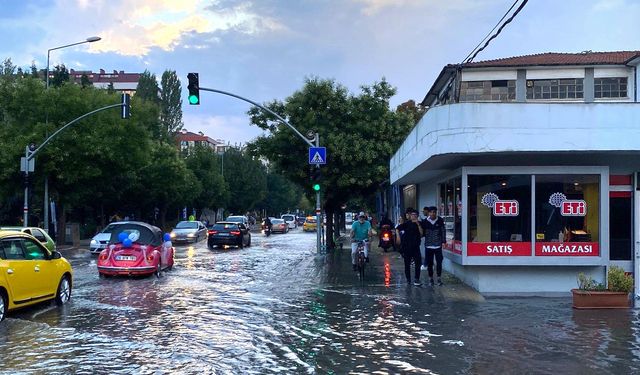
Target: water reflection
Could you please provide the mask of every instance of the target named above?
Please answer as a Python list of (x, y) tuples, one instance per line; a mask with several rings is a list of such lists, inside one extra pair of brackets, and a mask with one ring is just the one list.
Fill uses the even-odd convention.
[(13, 314), (0, 327), (0, 374), (14, 374), (18, 369), (27, 373), (184, 373), (191, 374), (420, 373), (609, 373), (616, 374), (639, 373), (638, 314), (626, 311), (575, 311), (567, 299), (481, 299), (455, 283), (442, 288), (406, 286), (394, 254), (381, 256), (381, 262), (370, 266), (366, 282), (361, 284), (349, 269), (348, 251), (324, 259), (314, 257), (315, 237), (295, 233), (259, 239), (250, 248), (227, 251), (209, 251), (205, 243), (177, 249), (175, 268), (162, 277), (98, 279), (95, 267), (86, 257), (74, 263), (76, 274), (73, 302), (64, 309), (40, 307)]

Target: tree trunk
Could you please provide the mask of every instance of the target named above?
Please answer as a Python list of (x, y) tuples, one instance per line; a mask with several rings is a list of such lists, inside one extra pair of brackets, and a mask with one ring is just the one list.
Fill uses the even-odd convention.
[(160, 209), (160, 226), (163, 231), (165, 231), (166, 225), (166, 218), (167, 210), (165, 205), (162, 205)]
[(333, 208), (325, 207), (327, 221), (326, 225), (326, 229), (325, 242), (327, 249), (334, 249), (335, 247), (335, 243), (333, 238), (334, 232), (333, 227), (334, 217), (334, 212)]

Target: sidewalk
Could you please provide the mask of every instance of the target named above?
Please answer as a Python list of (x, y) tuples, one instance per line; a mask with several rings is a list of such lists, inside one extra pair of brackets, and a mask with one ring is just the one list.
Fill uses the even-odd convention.
[(79, 241), (79, 246), (75, 246), (71, 244), (66, 244), (57, 246), (56, 249), (59, 251), (66, 251), (76, 249), (89, 249), (89, 247), (91, 239), (90, 238), (88, 239), (84, 239)]
[[(449, 273), (443, 271), (442, 278), (444, 285), (431, 287), (427, 270), (421, 270), (420, 280), (423, 284), (419, 287), (407, 284), (404, 272), (404, 260), (399, 252), (390, 250), (384, 252), (382, 248), (378, 248), (378, 240), (374, 239), (371, 244), (371, 248), (369, 256), (370, 260), (365, 269), (365, 282), (360, 281), (356, 272), (352, 271), (350, 239), (346, 236), (341, 236), (340, 240), (344, 243), (341, 250), (338, 243), (336, 249), (325, 256), (323, 282), (335, 285), (359, 285), (363, 284), (374, 287), (378, 286), (408, 288), (419, 288), (427, 291), (431, 290), (438, 293), (451, 300), (484, 301), (484, 297), (479, 293)], [(414, 269), (412, 265), (411, 270), (412, 279), (414, 276)]]

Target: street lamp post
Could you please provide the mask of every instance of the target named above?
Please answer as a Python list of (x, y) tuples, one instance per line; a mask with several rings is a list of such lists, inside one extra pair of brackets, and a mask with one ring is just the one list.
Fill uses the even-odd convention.
[[(101, 38), (96, 36), (87, 38), (83, 41), (48, 49), (47, 54), (46, 79), (46, 91), (49, 87), (49, 78), (50, 56), (50, 52), (54, 50), (65, 48), (81, 44), (95, 42), (101, 40)], [(48, 177), (45, 172), (44, 183), (44, 211), (43, 209), (44, 217), (44, 228), (46, 232), (49, 232), (49, 206), (48, 183)], [(45, 124), (48, 124), (48, 114), (46, 118)], [(46, 135), (48, 136), (48, 130)], [(27, 223), (26, 219), (24, 222)]]

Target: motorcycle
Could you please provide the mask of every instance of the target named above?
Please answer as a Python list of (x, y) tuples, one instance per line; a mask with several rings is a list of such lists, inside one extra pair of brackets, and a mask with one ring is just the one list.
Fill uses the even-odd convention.
[(383, 225), (380, 232), (380, 247), (382, 247), (385, 253), (386, 252), (387, 252), (390, 247), (393, 247), (393, 250), (395, 250), (395, 245), (393, 237), (393, 233), (390, 226), (388, 225)]
[(269, 237), (271, 233), (271, 227), (267, 225), (264, 223), (262, 223), (262, 230), (266, 237)]

